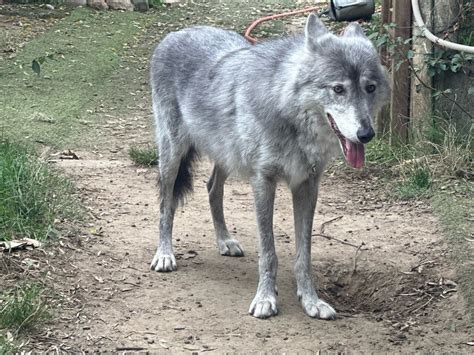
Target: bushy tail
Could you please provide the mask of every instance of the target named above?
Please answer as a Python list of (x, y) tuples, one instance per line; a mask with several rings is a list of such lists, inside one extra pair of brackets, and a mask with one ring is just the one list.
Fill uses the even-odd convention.
[(177, 176), (174, 185), (173, 191), (173, 195), (175, 199), (181, 202), (185, 199), (186, 195), (193, 191), (193, 171), (194, 163), (199, 157), (194, 147), (191, 147), (186, 154), (181, 160)]

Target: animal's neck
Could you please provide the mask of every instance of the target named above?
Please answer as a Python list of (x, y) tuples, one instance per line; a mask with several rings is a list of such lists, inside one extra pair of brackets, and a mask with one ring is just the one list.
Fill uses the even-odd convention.
[(334, 134), (329, 126), (323, 113), (316, 111), (304, 111), (304, 120), (299, 120), (298, 146), (305, 155), (309, 166), (313, 169), (323, 169), (329, 160), (335, 156), (338, 152), (337, 138)]

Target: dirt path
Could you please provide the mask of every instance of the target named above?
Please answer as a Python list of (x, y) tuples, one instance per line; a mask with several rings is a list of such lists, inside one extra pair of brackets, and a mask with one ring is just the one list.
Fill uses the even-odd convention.
[[(152, 141), (148, 96), (141, 98), (137, 95), (133, 104), (136, 112), (129, 117), (119, 117), (111, 111), (100, 130), (102, 136), (93, 149), (76, 152), (81, 160), (62, 160), (56, 162), (77, 184), (80, 195), (91, 215), (91, 221), (79, 235), (61, 239), (59, 245), (19, 256), (21, 258), (41, 256), (41, 270), (37, 271), (60, 298), (61, 305), (55, 322), (44, 332), (31, 338), (28, 347), (36, 350), (97, 351), (136, 350), (186, 352), (235, 352), (266, 351), (270, 352), (363, 351), (469, 352), (468, 341), (472, 341), (471, 329), (465, 315), (461, 294), (457, 292), (456, 276), (446, 256), (448, 250), (427, 202), (395, 202), (385, 198), (383, 181), (368, 173), (345, 172), (336, 165), (326, 174), (322, 184), (315, 222), (315, 234), (322, 223), (343, 216), (326, 225), (325, 234), (346, 242), (353, 246), (316, 236), (313, 242), (313, 266), (320, 295), (333, 304), (339, 313), (339, 319), (331, 322), (312, 319), (305, 315), (297, 299), (293, 272), (294, 240), (291, 199), (285, 185), (278, 188), (274, 222), (278, 257), (279, 316), (266, 320), (253, 319), (247, 312), (257, 286), (257, 236), (252, 197), (248, 184), (230, 179), (226, 184), (225, 210), (229, 229), (235, 233), (246, 253), (244, 258), (221, 257), (217, 252), (205, 186), (211, 167), (209, 162), (203, 161), (195, 179), (195, 193), (185, 206), (178, 210), (174, 232), (175, 251), (178, 259), (178, 272), (165, 274), (148, 271), (156, 247), (159, 217), (155, 170), (135, 167), (127, 156), (128, 146)], [(141, 45), (149, 48), (154, 36), (152, 32)]]
[(232, 180), (227, 183), (225, 205), (229, 227), (245, 247), (246, 256), (242, 258), (221, 257), (215, 245), (205, 186), (211, 165), (203, 161), (196, 177), (195, 194), (177, 214), (174, 235), (179, 271), (163, 274), (149, 271), (149, 264), (154, 252), (157, 237), (158, 207), (155, 169), (137, 168), (120, 152), (114, 154), (109, 151), (100, 153), (78, 152), (82, 159), (58, 163), (76, 182), (86, 203), (96, 220), (81, 248), (75, 247), (62, 267), (68, 277), (54, 276), (57, 286), (76, 300), (49, 333), (68, 350), (106, 350), (135, 349), (201, 352), (256, 351), (292, 352), (326, 350), (468, 352), (469, 331), (460, 294), (445, 291), (454, 287), (455, 276), (444, 257), (446, 250), (435, 219), (425, 203), (396, 203), (384, 200), (380, 181), (365, 174), (330, 173), (323, 181), (315, 223), (315, 233), (322, 222), (343, 216), (326, 226), (326, 234), (367, 249), (357, 253), (356, 273), (354, 267), (357, 248), (320, 237), (313, 238), (313, 265), (320, 294), (336, 306), (341, 317), (333, 322), (314, 320), (304, 314), (295, 294), (296, 287), (293, 275), (294, 244), (290, 195), (284, 185), (278, 188), (275, 219), (275, 229), (279, 266), (279, 316), (268, 320), (257, 320), (246, 313), (257, 286), (257, 239), (251, 192), (247, 184)]
[(335, 322), (313, 320), (304, 314), (295, 294), (296, 287), (293, 273), (294, 241), (291, 199), (286, 187), (282, 185), (278, 188), (274, 222), (279, 264), (279, 316), (268, 320), (257, 320), (246, 313), (257, 286), (257, 232), (249, 184), (230, 179), (226, 185), (225, 209), (229, 230), (235, 233), (246, 253), (244, 258), (221, 257), (217, 252), (205, 185), (212, 165), (204, 160), (195, 179), (195, 193), (184, 207), (178, 210), (174, 230), (174, 240), (179, 269), (177, 273), (162, 274), (149, 271), (149, 264), (154, 254), (158, 235), (158, 203), (155, 170), (135, 167), (127, 157), (128, 146), (152, 141), (151, 112), (142, 108), (150, 106), (147, 97), (135, 102), (138, 111), (130, 117), (114, 117), (101, 128), (103, 145), (93, 151), (78, 152), (81, 160), (57, 162), (75, 181), (95, 220), (79, 249), (73, 242), (67, 260), (59, 262), (67, 277), (53, 277), (61, 293), (69, 295), (70, 300), (60, 321), (49, 333), (56, 343), (69, 350), (98, 350), (143, 349), (153, 351), (169, 349), (174, 352), (229, 352), (270, 351), (287, 352), (329, 350), (455, 352), (468, 352), (469, 348), (465, 343), (472, 340), (460, 293), (448, 291), (456, 288), (456, 277), (446, 257), (447, 247), (427, 202), (395, 202), (386, 198), (382, 180), (368, 173), (345, 172), (335, 165), (323, 180), (315, 221), (315, 234), (323, 222), (342, 216), (325, 227), (325, 234), (350, 243), (354, 246), (316, 236), (313, 242), (313, 267), (320, 294), (335, 306), (340, 316)]

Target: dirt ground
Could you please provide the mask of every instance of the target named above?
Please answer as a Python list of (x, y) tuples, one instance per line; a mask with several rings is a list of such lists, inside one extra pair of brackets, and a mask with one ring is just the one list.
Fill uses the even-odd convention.
[[(195, 179), (195, 193), (177, 213), (174, 231), (174, 244), (178, 262), (178, 271), (173, 273), (153, 273), (148, 269), (157, 245), (159, 212), (156, 168), (136, 167), (127, 156), (128, 146), (146, 143), (152, 140), (149, 110), (138, 110), (134, 115), (110, 119), (100, 127), (104, 144), (76, 153), (80, 160), (52, 159), (76, 184), (90, 216), (89, 222), (79, 232), (60, 240), (59, 245), (11, 256), (7, 263), (13, 271), (27, 257), (41, 260), (38, 270), (28, 272), (41, 274), (60, 299), (57, 317), (44, 331), (31, 337), (24, 349), (59, 351), (164, 351), (189, 353), (214, 352), (279, 352), (283, 353), (333, 351), (347, 353), (364, 351), (381, 352), (430, 352), (468, 353), (472, 348), (466, 343), (472, 341), (472, 328), (465, 314), (462, 296), (458, 290), (456, 275), (448, 257), (449, 251), (427, 201), (393, 201), (387, 197), (384, 181), (369, 171), (351, 172), (336, 163), (329, 169), (322, 182), (315, 221), (315, 235), (313, 242), (313, 270), (320, 296), (335, 306), (339, 317), (334, 321), (315, 320), (305, 315), (297, 299), (293, 267), (295, 252), (291, 198), (285, 185), (278, 187), (274, 224), (279, 263), (278, 282), (279, 316), (265, 320), (255, 319), (247, 313), (257, 287), (258, 242), (251, 190), (247, 183), (232, 179), (226, 183), (225, 210), (228, 226), (244, 248), (245, 258), (220, 257), (216, 246), (205, 186), (212, 164), (203, 159)], [(150, 107), (148, 96), (136, 103), (137, 107)], [(321, 233), (320, 226), (328, 221)]]
[[(294, 244), (290, 195), (284, 185), (278, 188), (274, 223), (279, 263), (279, 316), (266, 320), (255, 319), (247, 313), (257, 285), (257, 232), (250, 189), (247, 183), (231, 179), (226, 185), (225, 209), (229, 226), (245, 249), (245, 258), (220, 257), (215, 244), (205, 185), (212, 164), (204, 160), (197, 173), (194, 196), (178, 211), (175, 223), (174, 238), (179, 270), (174, 273), (159, 273), (148, 271), (155, 250), (158, 234), (157, 174), (155, 168), (136, 167), (126, 156), (128, 144), (149, 139), (150, 133), (142, 128), (147, 117), (136, 116), (125, 125), (112, 123), (103, 129), (110, 142), (106, 150), (77, 152), (80, 160), (61, 160), (56, 162), (77, 184), (81, 196), (94, 219), (83, 235), (61, 240), (61, 248), (54, 248), (46, 268), (57, 292), (67, 297), (58, 320), (43, 336), (32, 339), (34, 349), (90, 350), (134, 350), (186, 352), (239, 352), (260, 351), (285, 352), (330, 350), (339, 352), (372, 351), (469, 352), (470, 322), (465, 318), (461, 294), (457, 292), (456, 277), (446, 257), (448, 250), (427, 202), (396, 202), (386, 199), (382, 181), (367, 172), (348, 172), (336, 164), (331, 168), (323, 181), (315, 221), (315, 233), (319, 233), (322, 223), (341, 217), (325, 225), (324, 234), (353, 245), (318, 236), (313, 240), (313, 266), (320, 295), (336, 307), (340, 315), (336, 321), (314, 320), (305, 315), (298, 302), (293, 274)], [(126, 137), (123, 132), (135, 132)]]

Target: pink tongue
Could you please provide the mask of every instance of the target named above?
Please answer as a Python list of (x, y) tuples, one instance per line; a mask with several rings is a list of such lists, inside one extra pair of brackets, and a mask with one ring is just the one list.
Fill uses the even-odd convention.
[(365, 145), (361, 144), (353, 143), (347, 139), (345, 140), (347, 152), (346, 153), (346, 159), (350, 166), (354, 168), (360, 168), (364, 166), (365, 160), (365, 153), (364, 146)]

